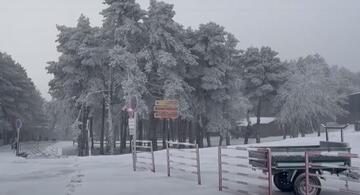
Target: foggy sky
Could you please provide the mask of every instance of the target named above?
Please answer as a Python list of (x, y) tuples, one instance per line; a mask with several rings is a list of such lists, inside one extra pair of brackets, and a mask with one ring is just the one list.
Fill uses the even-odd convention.
[[(243, 49), (252, 46), (269, 46), (279, 52), (281, 59), (291, 59), (310, 54), (318, 53), (324, 57), (330, 65), (337, 65), (346, 67), (353, 71), (360, 71), (360, 1), (355, 0), (230, 0), (164, 0), (175, 5), (176, 13), (175, 19), (186, 27), (190, 26), (195, 28), (201, 23), (212, 21), (222, 25), (230, 32), (234, 34), (240, 41), (239, 47)], [(102, 17), (98, 14), (104, 7), (101, 0), (0, 0), (0, 51), (8, 53), (17, 61), (23, 65), (44, 97), (50, 99), (48, 92), (48, 82), (52, 77), (45, 72), (46, 62), (56, 60), (59, 55), (56, 51), (56, 24), (74, 26), (81, 12), (90, 18), (92, 25), (97, 26), (101, 25)], [(148, 0), (138, 0), (144, 9), (148, 7)]]

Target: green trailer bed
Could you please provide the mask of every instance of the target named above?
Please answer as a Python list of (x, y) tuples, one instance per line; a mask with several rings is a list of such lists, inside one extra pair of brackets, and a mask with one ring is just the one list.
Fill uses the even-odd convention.
[[(351, 149), (348, 144), (335, 142), (321, 142), (317, 145), (297, 146), (268, 146), (256, 147), (259, 148), (267, 148), (271, 149), (271, 169), (274, 176), (274, 183), (276, 187), (282, 191), (287, 192), (294, 191), (296, 195), (303, 195), (300, 190), (304, 187), (300, 185), (304, 183), (305, 175), (305, 152), (319, 152), (342, 153), (350, 153)], [(320, 175), (324, 172), (328, 172), (335, 175), (341, 174), (347, 170), (346, 167), (351, 165), (351, 158), (349, 157), (329, 156), (320, 155), (316, 156), (312, 156), (310, 159), (314, 167), (310, 168), (312, 172), (316, 172)], [(257, 151), (249, 150), (249, 162), (251, 166), (264, 170), (268, 167), (268, 163), (263, 160), (268, 158)], [(321, 185), (319, 178), (312, 178), (317, 185)], [(317, 189), (310, 195), (318, 195), (321, 189)]]

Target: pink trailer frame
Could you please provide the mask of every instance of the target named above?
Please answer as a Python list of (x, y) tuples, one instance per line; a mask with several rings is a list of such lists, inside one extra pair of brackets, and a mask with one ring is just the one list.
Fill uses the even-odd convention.
[[(342, 168), (347, 170), (345, 171), (351, 172), (351, 170), (360, 170), (360, 168), (358, 167), (350, 166), (346, 165), (342, 166), (335, 166), (337, 167), (326, 165), (317, 165), (311, 162), (311, 157), (320, 156), (327, 156), (346, 157), (352, 159), (359, 159), (359, 154), (345, 153), (321, 152), (318, 152), (314, 151), (312, 152), (305, 152), (305, 172), (306, 180), (305, 184), (306, 190), (306, 195), (309, 195), (309, 191), (310, 187), (315, 188), (322, 188), (321, 186), (313, 185), (310, 184), (310, 177), (323, 177), (325, 176), (319, 174), (310, 172), (311, 169), (313, 168), (317, 169), (322, 168)], [(356, 180), (356, 181), (350, 178), (346, 175), (345, 177), (341, 179), (341, 178), (337, 179), (340, 181), (345, 181), (345, 188), (330, 188), (336, 190), (342, 193), (348, 193), (354, 195), (360, 195), (360, 190), (351, 190), (349, 187), (349, 181), (352, 182), (359, 183), (360, 185), (360, 180)]]

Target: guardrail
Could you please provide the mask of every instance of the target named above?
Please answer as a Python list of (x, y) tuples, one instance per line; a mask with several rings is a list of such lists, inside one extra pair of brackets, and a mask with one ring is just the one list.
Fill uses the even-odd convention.
[[(311, 195), (315, 189), (326, 189), (349, 194), (356, 195), (360, 195), (360, 173), (355, 171), (360, 171), (360, 167), (352, 166), (351, 163), (347, 164), (348, 163), (343, 163), (342, 165), (338, 165), (312, 162), (312, 157), (327, 156), (339, 157), (353, 159), (359, 159), (359, 154), (345, 153), (323, 152), (305, 152), (305, 175), (306, 179), (305, 184), (305, 195)], [(310, 177), (312, 181), (316, 178), (322, 178), (328, 180), (332, 180), (337, 182), (345, 182), (343, 187), (338, 188), (333, 186), (324, 186), (318, 185), (313, 182), (310, 182)], [(315, 171), (327, 170), (331, 169), (341, 170), (340, 173), (336, 173), (337, 176), (335, 177), (331, 175), (326, 175), (319, 173)], [(357, 188), (353, 188), (356, 184)], [(349, 185), (353, 183), (355, 185)]]
[[(166, 143), (167, 165), (167, 173), (169, 178), (171, 174), (171, 170), (181, 171), (182, 172), (186, 172), (197, 175), (198, 184), (201, 185), (201, 180), (200, 161), (199, 148), (197, 144), (188, 143), (180, 142), (175, 142), (167, 141)], [(196, 170), (189, 170), (184, 168), (188, 168), (189, 167), (196, 168)], [(182, 146), (184, 148), (180, 148), (179, 146)], [(170, 151), (174, 151), (173, 153)], [(175, 146), (179, 147), (177, 148)], [(182, 161), (179, 160), (182, 159)], [(188, 155), (190, 154), (191, 156)], [(183, 168), (178, 168), (181, 167)]]
[[(218, 182), (219, 191), (223, 191), (225, 189), (231, 191), (235, 191), (242, 194), (256, 194), (263, 195), (265, 191), (265, 194), (272, 195), (272, 177), (271, 154), (271, 149), (259, 148), (233, 147), (222, 146), (218, 146), (218, 174), (219, 178)], [(234, 189), (229, 186), (225, 186), (224, 182), (231, 184), (240, 185), (243, 189)], [(248, 183), (249, 179), (255, 180), (259, 180), (264, 181), (266, 185), (255, 184), (249, 182)], [(250, 171), (259, 171), (258, 174), (246, 172), (246, 169)], [(252, 164), (257, 166), (253, 166), (248, 163), (253, 160)], [(225, 177), (224, 175), (232, 176), (230, 177)], [(262, 174), (259, 174), (260, 170)], [(260, 190), (261, 192), (257, 192)]]
[(132, 141), (132, 150), (133, 164), (133, 168), (135, 172), (137, 169), (138, 168), (147, 170), (146, 169), (152, 170), (150, 171), (155, 172), (155, 166), (154, 153), (153, 148), (152, 141), (148, 140), (134, 140), (136, 141)]

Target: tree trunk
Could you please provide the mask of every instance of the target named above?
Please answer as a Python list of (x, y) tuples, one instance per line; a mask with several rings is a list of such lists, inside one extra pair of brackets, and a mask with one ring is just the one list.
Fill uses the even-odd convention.
[[(123, 145), (124, 141), (125, 143), (126, 144), (126, 138), (125, 140), (124, 140), (125, 122), (125, 115), (123, 111), (121, 111), (120, 118), (120, 133), (119, 131), (120, 135), (120, 153), (123, 153), (124, 147), (124, 143)], [(125, 146), (126, 148), (126, 145), (125, 144)]]
[(82, 108), (82, 118), (81, 141), (81, 155), (79, 156), (86, 156), (88, 153), (88, 142), (87, 125), (87, 110), (85, 105), (83, 103)]
[(105, 97), (103, 97), (102, 106), (102, 120), (101, 127), (100, 142), (100, 154), (103, 155), (104, 155), (104, 142), (105, 126)]
[(153, 149), (156, 151), (158, 149), (157, 142), (157, 132), (156, 134), (157, 121), (155, 120), (158, 120), (154, 118), (154, 112), (151, 112), (150, 115), (150, 128), (149, 130), (151, 134), (151, 138), (153, 146)]
[(137, 121), (138, 125), (137, 130), (138, 134), (138, 138), (139, 140), (143, 140), (144, 135), (143, 134), (143, 119), (140, 119)]
[(177, 129), (177, 133), (178, 141), (181, 142), (186, 142), (184, 141), (183, 128), (183, 124), (182, 126), (183, 119), (182, 121), (179, 117), (176, 121), (177, 122), (176, 125)]
[(189, 141), (190, 143), (194, 143), (195, 140), (192, 126), (192, 121), (189, 121), (188, 123)]
[(219, 146), (222, 146), (223, 138), (223, 137), (220, 133), (219, 138)]
[(229, 134), (230, 133), (227, 133), (226, 138), (226, 145), (228, 146), (232, 144), (229, 142), (231, 142), (231, 138)]
[(175, 141), (174, 139), (175, 139), (174, 131), (173, 124), (173, 120), (171, 119), (167, 120), (169, 121), (168, 127), (169, 125), (168, 133), (169, 131), (168, 136), (168, 140)]
[(248, 144), (248, 142), (251, 130), (251, 127), (252, 123), (251, 125), (250, 114), (250, 110), (247, 110), (247, 117), (246, 115), (247, 122), (247, 126), (245, 131), (244, 140), (244, 144)]
[(166, 149), (166, 121), (167, 120), (163, 119), (163, 123), (162, 134), (162, 141), (163, 149)]
[(281, 126), (283, 133), (283, 139), (286, 139), (287, 137), (287, 133), (288, 135), (287, 131), (286, 127), (287, 129), (286, 125), (281, 125)]
[(110, 154), (113, 155), (114, 153), (114, 146), (113, 142), (114, 132), (113, 127), (112, 110), (112, 102), (113, 78), (112, 80), (113, 75), (112, 66), (110, 66), (110, 80), (108, 90), (109, 90), (108, 99), (108, 136), (110, 148)]
[(94, 148), (94, 144), (93, 131), (93, 117), (90, 117), (90, 131), (91, 145), (91, 149), (93, 152)]
[[(206, 133), (207, 147), (211, 147), (211, 137), (209, 132), (206, 132)], [(207, 130), (206, 129), (206, 131), (207, 131)]]
[(255, 130), (256, 142), (256, 143), (260, 143), (261, 142), (259, 132), (260, 132), (261, 124), (261, 114), (262, 100), (260, 97), (258, 102), (257, 109), (257, 114), (256, 112), (257, 122)]
[(200, 148), (203, 148), (204, 147), (203, 138), (203, 131), (201, 121), (201, 116), (197, 117), (200, 119), (197, 121), (196, 136), (196, 142)]

